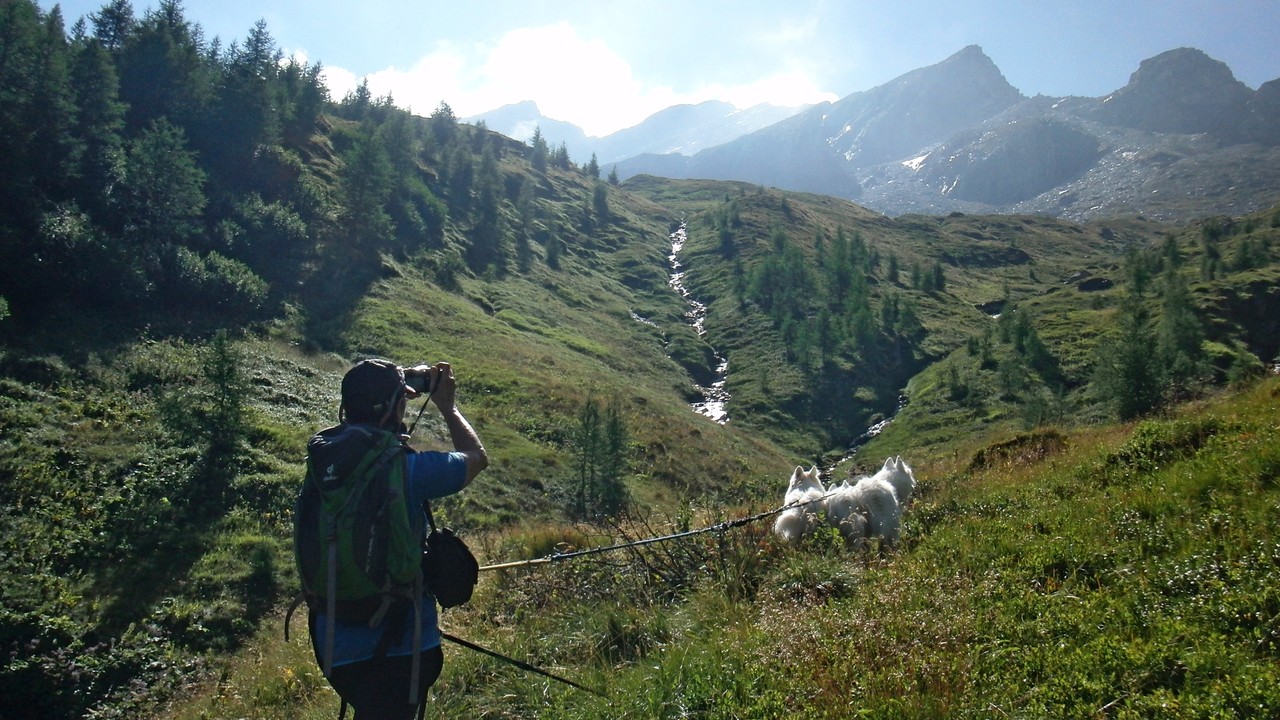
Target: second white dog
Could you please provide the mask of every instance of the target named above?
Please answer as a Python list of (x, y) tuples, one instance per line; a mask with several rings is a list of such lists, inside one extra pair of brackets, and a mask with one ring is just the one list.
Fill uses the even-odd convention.
[(879, 538), (884, 546), (894, 546), (900, 537), (901, 509), (893, 487), (888, 480), (877, 476), (859, 478), (852, 486), (847, 480), (831, 490), (825, 502), (827, 522), (837, 528), (846, 542), (852, 545), (860, 545), (870, 538)]
[(774, 524), (774, 533), (790, 542), (794, 542), (815, 529), (818, 523), (818, 513), (821, 508), (825, 489), (820, 479), (820, 474), (816, 466), (807, 471), (798, 465), (792, 474), (784, 499), (784, 506), (791, 506), (780, 514)]

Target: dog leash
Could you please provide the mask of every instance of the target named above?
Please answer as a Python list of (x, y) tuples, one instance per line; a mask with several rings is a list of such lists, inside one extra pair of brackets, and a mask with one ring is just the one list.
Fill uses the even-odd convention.
[(603, 691), (585, 686), (573, 681), (550, 672), (526, 662), (506, 656), (489, 649), (442, 631), (441, 634), (442, 638), (454, 643), (508, 663), (524, 670), (536, 673), (573, 687), (603, 697), (607, 696)]

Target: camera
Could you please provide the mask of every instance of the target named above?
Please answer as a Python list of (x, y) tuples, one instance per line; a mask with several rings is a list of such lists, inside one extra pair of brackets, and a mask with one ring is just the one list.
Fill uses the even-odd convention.
[(428, 371), (411, 368), (404, 368), (406, 387), (420, 394), (427, 393), (430, 383), (430, 376)]

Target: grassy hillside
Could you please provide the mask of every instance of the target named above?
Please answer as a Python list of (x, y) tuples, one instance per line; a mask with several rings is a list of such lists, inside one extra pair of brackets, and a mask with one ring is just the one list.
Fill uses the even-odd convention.
[[(916, 466), (921, 492), (906, 514), (903, 546), (885, 558), (852, 554), (828, 536), (792, 548), (779, 545), (763, 523), (635, 553), (484, 576), (480, 596), (466, 609), (445, 615), (450, 630), (605, 691), (599, 698), (520, 671), (454, 646), (446, 647), (447, 668), (433, 692), (427, 717), (675, 718), (1020, 716), (1024, 717), (1181, 716), (1259, 717), (1280, 713), (1280, 588), (1279, 383), (1273, 379), (1138, 424), (1034, 432)], [(323, 718), (336, 706), (300, 639), (286, 646), (269, 627), (230, 670), (163, 715), (176, 718)], [(482, 543), (488, 559), (512, 557), (531, 534), (507, 532)], [(711, 514), (745, 512), (746, 506), (721, 506)]]
[[(1222, 383), (1238, 357), (1249, 356), (1264, 364), (1280, 352), (1276, 329), (1265, 317), (1274, 297), (1267, 289), (1280, 233), (1274, 211), (1238, 219), (1211, 219), (1189, 227), (1164, 226), (1142, 220), (1116, 220), (1081, 225), (1044, 217), (912, 216), (890, 219), (837, 199), (767, 190), (738, 183), (673, 182), (641, 177), (627, 182), (626, 188), (665, 203), (685, 188), (690, 199), (680, 205), (691, 236), (684, 249), (685, 283), (708, 306), (707, 341), (730, 357), (728, 386), (739, 423), (812, 456), (840, 452), (866, 428), (894, 411), (902, 394), (910, 401), (900, 423), (917, 448), (993, 427), (1016, 428), (1046, 422), (1097, 422), (1110, 412), (1091, 382), (1098, 346), (1107, 337), (1137, 272), (1145, 277), (1142, 303), (1154, 317), (1160, 316), (1162, 254), (1174, 253), (1207, 341), (1201, 385)], [(835, 237), (857, 237), (872, 255), (865, 266), (865, 305), (881, 333), (866, 340), (836, 339), (831, 350), (794, 351), (801, 345), (821, 346), (823, 333), (851, 332), (858, 309), (829, 301)], [(763, 307), (751, 272), (779, 257), (779, 241), (809, 265), (798, 290), (804, 318), (783, 318)], [(1039, 369), (1014, 353), (1009, 336), (1018, 322), (1035, 331), (1047, 354)], [(883, 319), (888, 306), (910, 308), (920, 325), (915, 335), (905, 335)], [(933, 267), (946, 278), (941, 288), (925, 288), (912, 277)], [(900, 439), (890, 449), (908, 446)]]
[[(449, 222), (441, 246), (381, 253), (373, 273), (357, 264), (332, 284), (309, 287), (272, 319), (213, 337), (203, 333), (223, 320), (214, 312), (202, 315), (181, 334), (171, 325), (139, 333), (96, 308), (60, 309), (58, 330), (11, 325), (0, 359), (0, 497), (0, 569), (5, 577), (0, 637), (8, 658), (0, 675), (5, 715), (129, 717), (241, 644), (294, 591), (289, 513), (301, 474), (301, 452), (309, 433), (336, 421), (338, 382), (354, 357), (379, 354), (405, 363), (451, 361), (460, 379), (459, 399), (495, 459), (483, 482), (440, 507), (452, 526), (471, 531), (560, 521), (568, 502), (578, 412), (592, 399), (618, 407), (630, 434), (625, 483), (637, 507), (677, 508), (693, 500), (773, 495), (777, 477), (797, 462), (790, 451), (733, 427), (723, 427), (689, 410), (690, 375), (667, 353), (701, 343), (683, 319), (684, 303), (666, 284), (671, 212), (640, 198), (611, 190), (607, 214), (596, 208), (587, 231), (581, 208), (593, 185), (577, 170), (534, 173), (520, 154), (508, 153), (500, 169), (505, 184), (538, 183), (540, 228), (558, 228), (565, 245), (554, 269), (539, 242), (529, 270), (473, 272), (450, 261), (468, 251), (468, 226)], [(414, 440), (420, 446), (442, 446), (445, 430), (428, 413)]]
[[(1273, 545), (1277, 518), (1272, 459), (1275, 382), (1223, 395), (1146, 423), (1111, 427), (1087, 391), (1088, 347), (1103, 330), (1124, 283), (1124, 260), (1107, 248), (1149, 247), (1164, 235), (1142, 222), (1087, 228), (1051, 223), (1049, 237), (1037, 241), (1038, 219), (951, 218), (882, 223), (876, 236), (905, 257), (918, 233), (925, 248), (1009, 223), (1017, 230), (1005, 238), (1035, 258), (1036, 282), (1027, 266), (957, 266), (934, 311), (921, 314), (938, 334), (939, 359), (906, 385), (912, 401), (884, 433), (862, 449), (851, 467), (868, 467), (890, 452), (915, 461), (923, 492), (908, 513), (904, 548), (885, 560), (852, 555), (827, 536), (796, 549), (779, 546), (764, 522), (645, 552), (486, 577), (477, 602), (446, 617), (447, 628), (608, 691), (607, 701), (571, 691), (454, 647), (431, 709), (435, 716), (702, 717), (846, 716), (860, 709), (882, 717), (984, 714), (994, 705), (1013, 715), (1076, 717), (1170, 706), (1198, 715), (1273, 705), (1275, 617)], [(762, 447), (733, 429), (760, 425), (750, 414), (720, 428), (689, 413), (657, 344), (617, 345), (607, 354), (586, 346), (653, 331), (613, 305), (626, 287), (611, 285), (575, 305), (522, 285), (467, 280), (458, 301), (401, 269), (381, 283), (352, 317), (350, 342), (428, 357), (439, 341), (473, 371), (478, 393), (463, 398), (500, 448), (498, 477), (517, 478), (532, 459), (557, 468), (554, 442), (538, 443), (549, 424), (516, 409), (562, 404), (561, 428), (585, 385), (626, 390), (638, 435), (689, 467), (721, 468), (728, 457), (747, 466)], [(781, 453), (759, 477), (747, 472), (711, 498), (661, 472), (660, 455), (646, 455), (635, 487), (661, 503), (610, 530), (519, 518), (529, 499), (552, 506), (537, 478), (479, 488), (454, 509), (495, 529), (473, 535), (486, 561), (543, 556), (558, 542), (577, 547), (710, 524), (772, 507), (789, 463), (809, 461), (806, 455)], [(1019, 398), (1005, 398), (993, 373), (974, 361), (971, 394), (983, 403), (955, 402), (946, 391), (945, 365), (969, 358), (965, 338), (997, 322), (989, 297), (1035, 309), (1038, 325), (1076, 384), (1054, 427), (1031, 420)], [(282, 644), (269, 622), (227, 674), (165, 717), (323, 717), (334, 704), (303, 643)], [(1234, 330), (1217, 337), (1233, 342), (1259, 335), (1258, 325), (1237, 313), (1216, 313), (1209, 298), (1245, 304), (1265, 268), (1230, 271), (1194, 286), (1203, 310)], [(387, 329), (420, 307), (442, 318), (399, 340)], [(1274, 231), (1264, 222), (1222, 244), (1224, 253)], [(1163, 230), (1181, 236), (1189, 268), (1197, 267), (1196, 228)], [(688, 266), (699, 268), (696, 215)], [(657, 227), (650, 253), (661, 256), (668, 241)], [(736, 453), (700, 459), (727, 440)], [(810, 211), (803, 198), (789, 196), (795, 214)], [(670, 433), (671, 424), (692, 423), (698, 432)], [(627, 386), (611, 368), (644, 381)], [(575, 320), (553, 325), (551, 308)], [(1065, 236), (1082, 242), (1056, 253)], [(668, 408), (651, 426), (640, 419)], [(854, 226), (859, 210), (837, 219)], [(576, 334), (593, 321), (600, 331)]]

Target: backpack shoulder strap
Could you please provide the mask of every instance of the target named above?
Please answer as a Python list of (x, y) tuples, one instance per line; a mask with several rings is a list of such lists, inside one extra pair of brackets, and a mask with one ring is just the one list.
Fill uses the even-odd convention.
[(424, 508), (430, 532), (435, 532), (437, 528), (433, 515), (429, 499), (424, 499)]

